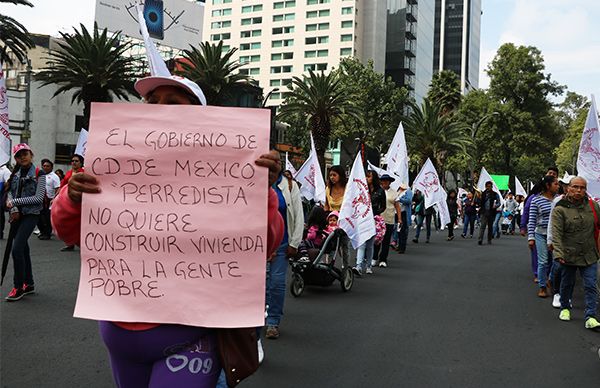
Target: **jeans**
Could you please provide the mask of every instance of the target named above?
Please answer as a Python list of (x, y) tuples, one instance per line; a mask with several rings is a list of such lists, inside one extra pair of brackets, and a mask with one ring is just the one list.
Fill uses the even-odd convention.
[(552, 282), (552, 288), (553, 294), (559, 294), (560, 292), (561, 283), (563, 267), (558, 261), (553, 261), (551, 271), (550, 278)]
[(501, 229), (500, 228), (500, 221), (502, 214), (501, 212), (496, 212), (495, 217), (493, 223), (493, 236), (497, 238), (499, 238)]
[(598, 296), (598, 291), (596, 286), (597, 274), (597, 262), (591, 265), (578, 267), (577, 266), (565, 265), (562, 266), (562, 275), (560, 291), (560, 300), (562, 309), (570, 309), (570, 300), (572, 297), (577, 269), (579, 269), (580, 274), (583, 279), (584, 285), (585, 311), (585, 318), (594, 317), (596, 313), (597, 300)]
[(547, 236), (535, 232), (535, 244), (537, 252), (538, 270), (537, 268), (538, 280), (539, 288), (546, 287), (549, 272), (552, 264), (549, 258), (549, 253), (547, 243)]
[(474, 232), (474, 227), (476, 219), (476, 215), (474, 214), (465, 214), (464, 218), (463, 235), (467, 236), (467, 232), (470, 227), (470, 236), (473, 236)]
[(267, 263), (266, 292), (267, 317), (266, 322), (267, 326), (279, 326), (282, 317), (285, 298), (287, 269), (288, 267), (287, 253), (288, 243), (282, 243), (278, 248), (274, 257), (271, 261)]
[(393, 224), (386, 224), (386, 231), (383, 239), (380, 245), (376, 245), (374, 248), (374, 252), (373, 259), (382, 262), (387, 262), (387, 258), (389, 253), (390, 243), (392, 235), (395, 225)]
[(38, 215), (22, 215), (20, 219), (14, 227), (16, 227), (17, 231), (13, 241), (12, 253), (14, 269), (14, 288), (21, 288), (25, 282), (29, 285), (34, 285), (29, 245), (28, 244), (28, 240), (38, 222)]
[(371, 261), (373, 257), (374, 248), (375, 236), (373, 236), (359, 247), (357, 250), (356, 267), (361, 270), (364, 270), (366, 266), (366, 268), (371, 268)]
[(493, 227), (495, 219), (495, 213), (490, 213), (492, 214), (483, 214), (481, 217), (481, 225), (479, 233), (479, 242), (483, 241), (483, 237), (487, 226), (488, 231), (487, 236), (488, 243), (489, 241), (490, 243), (493, 237)]
[(421, 229), (423, 225), (423, 224), (424, 219), (426, 224), (427, 240), (431, 239), (430, 238), (431, 234), (431, 228), (432, 214), (420, 215), (420, 213), (417, 217), (417, 227), (415, 236), (415, 240), (418, 240), (420, 235)]
[(41, 210), (37, 226), (40, 231), (40, 236), (46, 237), (50, 237), (52, 235), (51, 214), (51, 210), (45, 206), (44, 209)]
[(538, 262), (537, 249), (535, 245), (530, 251), (532, 271), (535, 277), (539, 276), (538, 275)]
[[(406, 212), (402, 212), (401, 215), (401, 219), (402, 223), (400, 231), (398, 233), (398, 251), (402, 253), (405, 253), (408, 238), (409, 228), (407, 214)], [(397, 230), (397, 224), (393, 227)]]

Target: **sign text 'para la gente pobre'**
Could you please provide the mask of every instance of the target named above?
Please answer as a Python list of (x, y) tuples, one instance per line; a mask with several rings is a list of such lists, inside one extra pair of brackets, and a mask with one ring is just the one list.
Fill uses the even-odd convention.
[(114, 104), (93, 104), (85, 171), (99, 178), (102, 194), (84, 195), (82, 210), (81, 255), (81, 274), (75, 317), (124, 322), (170, 323), (212, 327), (246, 327), (262, 325), (264, 318), (264, 296), (267, 208), (267, 169), (255, 165), (255, 160), (268, 150), (270, 112), (259, 109), (227, 108), (174, 105)]

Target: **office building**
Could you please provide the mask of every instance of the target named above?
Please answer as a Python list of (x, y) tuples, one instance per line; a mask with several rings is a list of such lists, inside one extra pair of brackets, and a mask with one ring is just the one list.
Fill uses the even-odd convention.
[(435, 73), (441, 70), (453, 70), (459, 77), (463, 94), (478, 87), (479, 77), (480, 37), (482, 6), (482, 0), (435, 0), (435, 43), (433, 69)]
[(386, 6), (385, 0), (360, 1), (356, 0), (211, 0), (206, 2), (203, 38), (213, 43), (223, 40), (225, 49), (239, 48), (233, 57), (246, 64), (241, 70), (257, 81), (266, 94), (272, 92), (266, 105), (279, 105), (285, 97), (288, 85), (294, 76), (301, 76), (311, 69), (315, 71), (329, 71), (339, 65), (341, 58), (354, 56), (365, 62), (372, 58), (376, 70), (383, 73), (385, 56)]
[(387, 7), (386, 70), (386, 75), (391, 76), (397, 85), (407, 88), (410, 96), (420, 103), (427, 93), (433, 74), (432, 70), (434, 43), (434, 0), (387, 0)]

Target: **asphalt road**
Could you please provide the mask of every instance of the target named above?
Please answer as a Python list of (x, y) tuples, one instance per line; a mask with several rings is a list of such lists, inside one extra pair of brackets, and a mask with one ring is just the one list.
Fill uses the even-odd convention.
[[(597, 353), (600, 342), (600, 334), (584, 330), (581, 291), (577, 286), (571, 323), (560, 322), (548, 299), (538, 299), (529, 271), (528, 255), (523, 237), (510, 236), (495, 240), (492, 246), (477, 246), (475, 240), (456, 239), (450, 243), (435, 232), (431, 244), (410, 244), (406, 255), (393, 254), (388, 268), (357, 280), (351, 292), (342, 294), (338, 283), (328, 288), (308, 288), (300, 298), (286, 297), (286, 313), (282, 323), (280, 340), (265, 340), (266, 359), (259, 371), (240, 387), (451, 387), (592, 387), (600, 385), (600, 360)], [(0, 302), (0, 374), (2, 387), (113, 387), (105, 349), (99, 337), (96, 322), (72, 318), (79, 272), (78, 252), (61, 253), (59, 241), (38, 241), (35, 237), (31, 240), (35, 282), (38, 294), (16, 303)], [(1, 291), (4, 297), (11, 286), (12, 268)]]

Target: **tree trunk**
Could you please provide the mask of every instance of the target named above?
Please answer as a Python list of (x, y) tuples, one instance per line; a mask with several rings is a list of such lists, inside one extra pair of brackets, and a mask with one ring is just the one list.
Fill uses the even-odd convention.
[(325, 159), (325, 153), (329, 145), (330, 136), (331, 132), (331, 127), (330, 122), (326, 120), (322, 120), (317, 117), (313, 117), (310, 121), (310, 126), (314, 141), (317, 155), (322, 173), (325, 174), (326, 170)]

